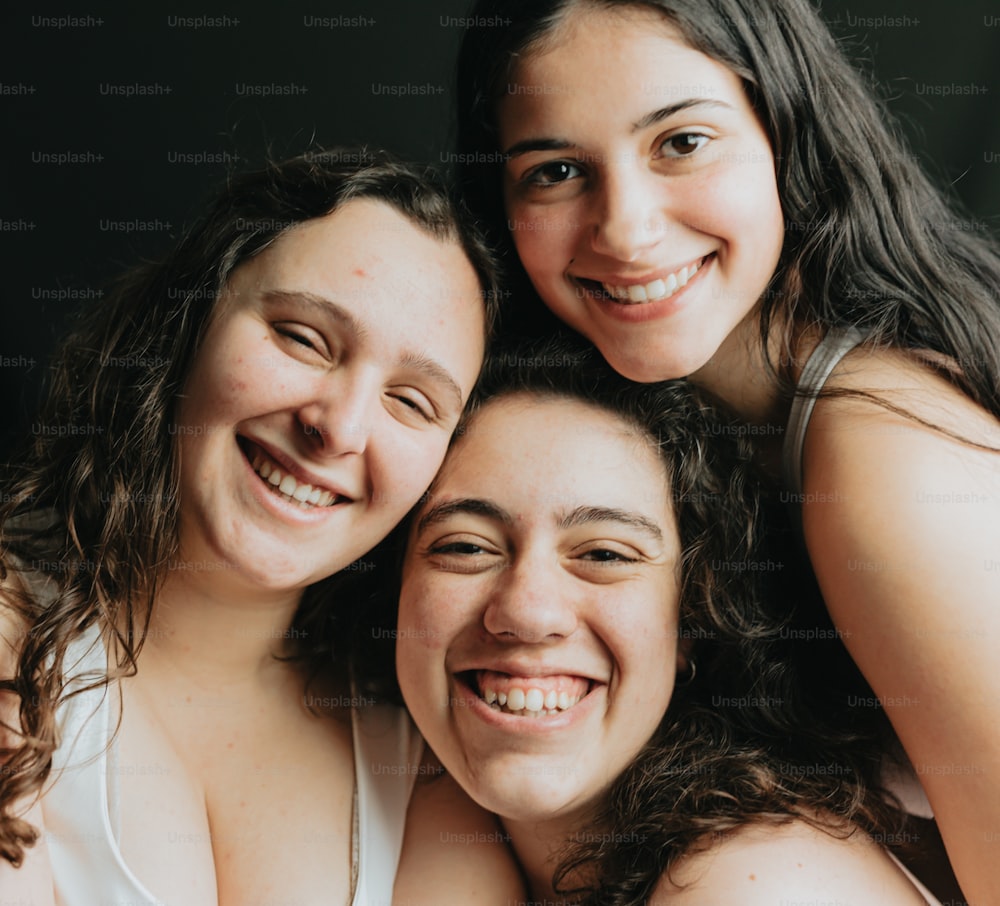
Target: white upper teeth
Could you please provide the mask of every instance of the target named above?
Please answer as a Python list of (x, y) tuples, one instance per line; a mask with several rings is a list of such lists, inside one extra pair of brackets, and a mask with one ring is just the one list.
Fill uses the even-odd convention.
[(686, 284), (700, 268), (704, 258), (692, 265), (686, 266), (662, 279), (658, 279), (646, 284), (634, 284), (626, 286), (618, 286), (606, 283), (602, 284), (605, 292), (617, 301), (632, 304), (653, 301), (668, 297)]
[(582, 695), (570, 696), (566, 691), (558, 692), (551, 690), (545, 692), (537, 688), (526, 688), (512, 687), (508, 693), (498, 692), (490, 688), (485, 688), (482, 693), (483, 700), (497, 709), (512, 713), (524, 714), (527, 712), (533, 715), (552, 714), (569, 709), (581, 700)]
[(300, 482), (287, 472), (283, 472), (279, 466), (258, 451), (254, 457), (252, 464), (254, 471), (269, 483), (279, 493), (298, 502), (302, 505), (310, 507), (314, 506), (325, 507), (332, 504), (336, 496), (333, 492), (316, 487), (304, 482)]

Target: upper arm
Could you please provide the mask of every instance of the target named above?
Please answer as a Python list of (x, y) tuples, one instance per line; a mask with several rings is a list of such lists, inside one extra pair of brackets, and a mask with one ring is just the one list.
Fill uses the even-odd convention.
[(759, 823), (743, 827), (716, 839), (708, 849), (681, 860), (668, 877), (662, 877), (649, 903), (653, 906), (778, 906), (791, 903), (836, 903), (853, 906), (925, 906), (924, 898), (884, 851), (859, 832), (846, 839), (835, 838), (798, 820), (781, 825)]
[[(847, 646), (886, 711), (929, 797), (964, 893), (974, 898), (991, 895), (1000, 881), (995, 854), (996, 817), (1000, 812), (1000, 672), (996, 668), (1000, 645), (1000, 454), (975, 450), (864, 402), (822, 401), (807, 439), (803, 521), (810, 557), (830, 613)], [(932, 422), (958, 428), (942, 397), (919, 413)], [(989, 437), (990, 425), (971, 412), (964, 425)], [(951, 400), (959, 413), (968, 401)]]
[(394, 888), (393, 906), (438, 906), (443, 903), (484, 904), (506, 905), (526, 900), (526, 889), (504, 832), (497, 819), (474, 803), (448, 774), (424, 782), (418, 782), (409, 805), (402, 854)]
[[(26, 849), (21, 866), (16, 869), (0, 856), (0, 889), (10, 903), (31, 903), (37, 906), (53, 906), (54, 896), (49, 855), (46, 843), (41, 803), (36, 799), (26, 802), (3, 803), (3, 814), (18, 816), (39, 831), (39, 838), (35, 845)], [(26, 626), (9, 605), (0, 588), (0, 678), (8, 679), (15, 675)], [(0, 718), (6, 726), (19, 727), (19, 703), (14, 693), (0, 689)], [(0, 726), (0, 746), (10, 747), (19, 743), (18, 735)]]

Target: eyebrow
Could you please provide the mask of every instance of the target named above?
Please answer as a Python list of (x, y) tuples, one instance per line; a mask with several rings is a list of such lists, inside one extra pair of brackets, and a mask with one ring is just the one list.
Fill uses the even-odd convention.
[(655, 110), (647, 114), (632, 124), (631, 129), (632, 133), (638, 132), (662, 121), (684, 110), (695, 108), (723, 108), (733, 110), (732, 106), (722, 101), (708, 98), (692, 97)]
[(663, 533), (657, 524), (641, 514), (616, 508), (585, 506), (578, 507), (560, 518), (559, 523), (559, 528), (570, 528), (576, 526), (599, 522), (616, 522), (639, 530), (658, 541), (663, 541)]
[(332, 300), (306, 292), (275, 289), (265, 291), (263, 295), (266, 302), (273, 304), (280, 303), (293, 303), (311, 310), (328, 320), (332, 320), (345, 327), (361, 339), (367, 338), (369, 332), (349, 311)]
[[(652, 111), (630, 125), (630, 133), (641, 131), (670, 117), (681, 111), (698, 107), (720, 108), (733, 109), (731, 105), (719, 100), (695, 97), (683, 100)], [(574, 147), (573, 143), (567, 139), (559, 138), (530, 138), (514, 143), (504, 153), (508, 159), (532, 152), (545, 151), (561, 151)]]
[(484, 517), (508, 526), (513, 525), (513, 519), (507, 511), (492, 501), (478, 498), (460, 498), (453, 500), (447, 501), (430, 508), (417, 522), (417, 530), (418, 534), (427, 528), (443, 521), (456, 514), (469, 514)]
[(462, 392), (457, 383), (443, 365), (426, 355), (408, 350), (402, 357), (400, 364), (403, 368), (415, 370), (425, 375), (432, 380), (442, 385), (453, 398), (454, 406), (460, 410), (464, 405)]
[(508, 148), (504, 154), (508, 159), (532, 152), (539, 151), (565, 150), (573, 146), (568, 140), (547, 138), (545, 139), (528, 139), (517, 142)]
[[(267, 290), (263, 294), (265, 301), (272, 304), (285, 302), (299, 305), (313, 311), (319, 316), (335, 322), (349, 331), (362, 340), (368, 339), (370, 334), (367, 328), (355, 318), (349, 310), (330, 299), (307, 292), (282, 290)], [(421, 373), (445, 388), (457, 408), (461, 409), (463, 405), (463, 394), (457, 382), (445, 367), (440, 363), (423, 353), (408, 350), (403, 353), (399, 361), (400, 367)]]
[[(656, 523), (641, 514), (616, 508), (589, 506), (581, 506), (560, 517), (557, 523), (560, 529), (601, 522), (616, 522), (639, 530), (658, 541), (663, 541), (662, 531)], [(433, 525), (446, 520), (456, 514), (471, 514), (487, 518), (509, 527), (515, 521), (508, 512), (491, 500), (477, 498), (461, 498), (447, 501), (431, 508), (418, 520), (417, 527), (418, 534)]]

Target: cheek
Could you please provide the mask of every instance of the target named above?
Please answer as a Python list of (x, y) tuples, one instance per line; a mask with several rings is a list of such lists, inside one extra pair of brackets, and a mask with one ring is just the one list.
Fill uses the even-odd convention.
[(578, 220), (567, 212), (567, 205), (536, 206), (514, 203), (508, 209), (507, 224), (520, 257), (530, 276), (560, 276), (568, 264), (577, 229)]
[(427, 713), (433, 702), (439, 700), (442, 687), (446, 680), (444, 661), (447, 648), (445, 631), (434, 603), (436, 599), (432, 587), (404, 579), (404, 589), (400, 597), (396, 639), (396, 664), (399, 686), (409, 708), (418, 717)]
[(368, 450), (368, 465), (375, 503), (388, 510), (397, 523), (418, 500), (431, 483), (444, 458), (448, 440), (443, 432), (434, 432), (442, 436), (432, 438), (429, 432), (414, 432), (410, 429), (393, 427), (377, 441), (370, 442)]
[(462, 613), (459, 607), (459, 599), (433, 571), (426, 571), (420, 566), (404, 568), (397, 621), (399, 650), (401, 654), (405, 646), (407, 658), (424, 663), (431, 658), (441, 660), (462, 619)]
[[(763, 161), (739, 166), (731, 166), (700, 182), (688, 206), (694, 220), (699, 220), (703, 232), (711, 233), (733, 241), (741, 241), (759, 250), (776, 246), (780, 248), (784, 226), (773, 166), (770, 162)], [(762, 251), (753, 254), (766, 254)]]

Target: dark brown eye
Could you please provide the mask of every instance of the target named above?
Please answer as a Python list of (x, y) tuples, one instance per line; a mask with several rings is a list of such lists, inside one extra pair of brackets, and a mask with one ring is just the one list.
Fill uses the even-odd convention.
[(577, 177), (581, 174), (578, 166), (566, 161), (553, 161), (539, 166), (532, 170), (526, 177), (526, 181), (539, 185), (554, 185)]
[(663, 142), (662, 149), (667, 156), (675, 157), (688, 156), (700, 149), (710, 140), (707, 135), (693, 133), (679, 133), (670, 137)]

